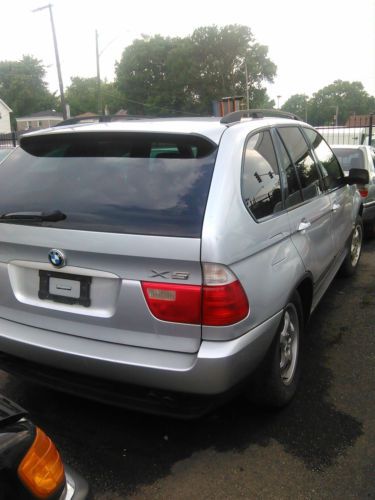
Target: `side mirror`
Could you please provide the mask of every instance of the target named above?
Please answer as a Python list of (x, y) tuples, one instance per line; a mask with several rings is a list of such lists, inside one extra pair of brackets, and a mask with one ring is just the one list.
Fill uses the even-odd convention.
[(365, 169), (353, 168), (349, 170), (349, 175), (350, 176), (346, 177), (347, 184), (351, 185), (356, 184), (361, 184), (359, 185), (368, 184), (369, 182), (369, 174), (367, 170)]

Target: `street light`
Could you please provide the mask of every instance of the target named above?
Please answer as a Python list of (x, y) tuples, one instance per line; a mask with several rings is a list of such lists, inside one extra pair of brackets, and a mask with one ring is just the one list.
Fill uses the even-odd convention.
[[(118, 39), (119, 35), (115, 36), (110, 42), (109, 41), (101, 51), (99, 51), (99, 35), (98, 30), (95, 30), (96, 57), (96, 61), (97, 77), (96, 75), (97, 83), (97, 97), (98, 111), (98, 115), (103, 114), (103, 101), (101, 81), (100, 74), (100, 57), (103, 53), (114, 41)], [(128, 31), (130, 30), (125, 30)]]
[(42, 7), (32, 10), (33, 13), (47, 9), (49, 9), (51, 26), (52, 30), (54, 46), (56, 62), (58, 77), (62, 110), (64, 120), (68, 119), (67, 118), (67, 113), (65, 100), (64, 93), (61, 69), (59, 56), (56, 36), (51, 3)]

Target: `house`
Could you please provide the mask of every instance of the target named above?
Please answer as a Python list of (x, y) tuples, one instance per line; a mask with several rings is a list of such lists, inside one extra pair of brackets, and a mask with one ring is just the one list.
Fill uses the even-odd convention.
[(63, 120), (63, 115), (55, 110), (48, 110), (46, 111), (36, 112), (23, 117), (16, 118), (17, 126), (17, 131), (28, 131), (37, 129), (41, 129), (55, 126)]
[(7, 134), (11, 132), (10, 114), (12, 111), (6, 103), (0, 98), (0, 134)]

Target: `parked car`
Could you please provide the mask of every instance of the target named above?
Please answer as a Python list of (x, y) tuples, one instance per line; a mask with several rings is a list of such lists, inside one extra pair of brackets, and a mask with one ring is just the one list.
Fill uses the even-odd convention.
[(287, 404), (296, 392), (301, 362), (300, 352), (304, 325), (339, 269), (351, 275), (358, 265), (362, 243), (362, 200), (353, 184), (369, 179), (366, 170), (351, 171), (345, 178), (339, 163), (322, 137), (311, 127), (287, 113), (253, 110), (233, 113), (221, 119), (146, 119), (59, 127), (22, 136), (21, 147), (3, 163), (0, 173), (0, 367), (23, 377), (64, 390), (137, 409), (187, 415), (197, 414), (240, 387), (275, 408)]
[(342, 167), (346, 175), (348, 175), (351, 169), (356, 168), (366, 169), (369, 174), (369, 182), (358, 186), (359, 192), (361, 195), (363, 203), (363, 221), (366, 231), (372, 235), (375, 233), (375, 148), (371, 146), (367, 146), (363, 145), (359, 146), (350, 146), (334, 145), (332, 148)]
[(74, 470), (63, 464), (58, 451), (50, 438), (28, 418), (28, 413), (23, 408), (0, 394), (0, 500), (29, 500), (34, 499), (61, 500), (83, 500), (88, 498), (88, 486), (85, 480)]

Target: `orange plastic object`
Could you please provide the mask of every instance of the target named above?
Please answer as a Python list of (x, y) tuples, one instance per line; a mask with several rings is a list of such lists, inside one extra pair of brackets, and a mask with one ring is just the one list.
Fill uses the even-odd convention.
[(26, 487), (35, 497), (43, 499), (47, 498), (59, 489), (65, 480), (64, 467), (58, 451), (51, 440), (42, 430), (37, 427), (35, 440), (20, 464), (18, 468), (18, 476)]

